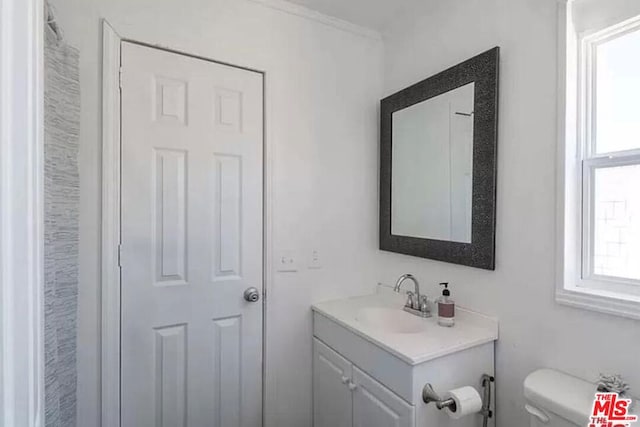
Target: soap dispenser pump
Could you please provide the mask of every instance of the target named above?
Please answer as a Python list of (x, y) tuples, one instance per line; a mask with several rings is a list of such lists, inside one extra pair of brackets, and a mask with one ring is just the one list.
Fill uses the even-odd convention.
[(439, 284), (444, 287), (442, 292), (442, 296), (437, 299), (438, 315), (438, 324), (441, 326), (450, 327), (454, 326), (455, 322), (455, 303), (451, 297), (451, 294), (447, 282), (443, 282)]

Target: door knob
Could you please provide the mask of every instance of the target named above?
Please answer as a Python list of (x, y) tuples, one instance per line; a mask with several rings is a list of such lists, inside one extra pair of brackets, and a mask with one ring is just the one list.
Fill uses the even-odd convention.
[(257, 288), (253, 287), (249, 287), (251, 288), (246, 289), (244, 293), (244, 299), (249, 302), (257, 302), (260, 298), (260, 293)]

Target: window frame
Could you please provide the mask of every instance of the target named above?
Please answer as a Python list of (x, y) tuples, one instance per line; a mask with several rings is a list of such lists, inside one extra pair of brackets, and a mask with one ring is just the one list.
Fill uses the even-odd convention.
[(640, 149), (629, 150), (609, 153), (596, 153), (596, 80), (597, 47), (604, 43), (640, 29), (640, 15), (597, 31), (576, 34), (572, 19), (571, 1), (560, 3), (558, 60), (559, 66), (558, 110), (560, 114), (558, 122), (558, 183), (557, 213), (556, 299), (558, 303), (631, 318), (640, 319), (640, 280), (629, 279), (593, 274), (593, 189), (593, 177), (596, 169), (618, 166), (640, 164)]
[(578, 127), (579, 125), (578, 138), (579, 166), (581, 187), (580, 192), (582, 196), (580, 215), (581, 231), (580, 266), (579, 270), (581, 274), (577, 286), (597, 290), (612, 290), (620, 293), (640, 296), (640, 280), (596, 274), (593, 269), (595, 224), (594, 211), (595, 172), (599, 169), (635, 165), (640, 165), (640, 149), (597, 153), (597, 50), (599, 46), (640, 30), (640, 16), (622, 24), (614, 25), (593, 33), (579, 35), (578, 40), (580, 47), (578, 62), (580, 77), (580, 85), (578, 94), (579, 110)]

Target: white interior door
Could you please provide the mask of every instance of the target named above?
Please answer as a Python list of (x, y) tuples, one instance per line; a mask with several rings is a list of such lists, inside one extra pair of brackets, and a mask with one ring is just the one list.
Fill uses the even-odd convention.
[(130, 43), (122, 43), (122, 189), (121, 414), (122, 427), (256, 427), (261, 425), (262, 401), (262, 302), (249, 302), (242, 296), (246, 288), (255, 287), (262, 291), (263, 91), (262, 74)]

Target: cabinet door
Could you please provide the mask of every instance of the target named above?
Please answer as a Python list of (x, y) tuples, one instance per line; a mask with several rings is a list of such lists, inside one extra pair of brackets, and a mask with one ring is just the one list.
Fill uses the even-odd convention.
[(352, 366), (350, 362), (315, 338), (314, 340), (313, 378), (314, 427), (352, 427), (352, 393), (349, 387), (352, 379)]
[(355, 386), (353, 393), (353, 427), (414, 427), (414, 407), (403, 400), (391, 391), (357, 368), (353, 367), (353, 379)]

